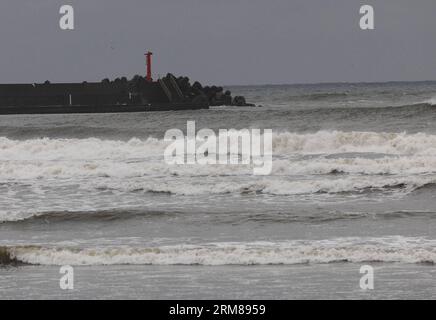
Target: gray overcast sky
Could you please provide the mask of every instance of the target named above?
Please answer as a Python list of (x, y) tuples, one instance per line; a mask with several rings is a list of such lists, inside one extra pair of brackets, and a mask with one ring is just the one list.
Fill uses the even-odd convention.
[[(0, 0), (0, 83), (55, 81), (95, 81), (106, 77), (127, 76), (145, 72), (144, 52), (147, 48), (154, 52), (154, 74), (173, 73), (211, 84), (256, 84), (352, 81), (427, 80), (436, 79), (436, 0), (198, 0)], [(73, 4), (75, 11), (75, 31), (62, 31), (59, 27), (59, 7), (64, 4)], [(359, 9), (364, 3), (375, 7), (375, 31), (362, 31), (359, 27)]]

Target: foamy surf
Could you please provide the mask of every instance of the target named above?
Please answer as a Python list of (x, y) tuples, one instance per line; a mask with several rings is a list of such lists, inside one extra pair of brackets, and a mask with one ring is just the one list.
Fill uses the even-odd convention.
[[(132, 139), (127, 141), (102, 140), (93, 138), (87, 139), (37, 139), (20, 141), (0, 137), (0, 177), (3, 181), (34, 180), (57, 178), (65, 179), (82, 177), (87, 178), (93, 177), (128, 178), (156, 175), (175, 176), (209, 176), (252, 175), (252, 166), (240, 165), (193, 165), (167, 165), (162, 157), (168, 142), (154, 138), (142, 139)], [(420, 174), (436, 172), (436, 135), (424, 134), (324, 131), (314, 133), (300, 134), (288, 132), (274, 133), (273, 138), (273, 175), (304, 175), (337, 173), (378, 175), (383, 174)]]
[(279, 177), (265, 178), (250, 182), (235, 180), (227, 180), (225, 177), (218, 180), (188, 182), (184, 180), (175, 180), (170, 183), (156, 180), (150, 181), (137, 180), (116, 182), (104, 182), (96, 184), (94, 187), (100, 190), (114, 190), (125, 193), (135, 192), (136, 193), (158, 193), (171, 195), (190, 196), (231, 194), (260, 194), (280, 196), (281, 195), (306, 195), (327, 194), (336, 195), (345, 193), (364, 194), (376, 192), (381, 192), (398, 191), (403, 194), (407, 194), (419, 189), (433, 186), (436, 182), (436, 177), (432, 176), (415, 176), (387, 178), (383, 176), (374, 177), (362, 176), (348, 176), (343, 178), (321, 179), (283, 179)]
[(430, 99), (425, 101), (424, 103), (426, 103), (432, 106), (436, 106), (436, 96), (435, 96)]
[[(0, 222), (28, 219), (41, 212), (60, 211), (101, 211), (133, 204), (144, 204), (150, 196), (165, 201), (166, 197), (218, 197), (222, 195), (243, 196), (266, 195), (258, 200), (279, 196), (283, 199), (310, 201), (324, 201), (327, 197), (344, 200), (359, 197), (373, 198), (376, 194), (380, 198), (390, 196), (401, 197), (412, 194), (418, 190), (432, 190), (436, 183), (436, 135), (420, 133), (415, 134), (372, 132), (321, 131), (313, 133), (276, 132), (273, 136), (274, 155), (271, 176), (252, 176), (252, 167), (248, 165), (168, 165), (163, 160), (163, 152), (167, 143), (157, 138), (131, 139), (127, 141), (103, 140), (94, 138), (82, 139), (47, 139), (13, 140), (0, 137)], [(101, 199), (110, 195), (118, 202), (109, 207)], [(39, 206), (38, 210), (32, 211), (35, 205)]]
[[(206, 166), (200, 165), (167, 165), (164, 161), (139, 159), (135, 160), (123, 159), (106, 160), (99, 160), (27, 161), (0, 161), (0, 177), (3, 181), (30, 180), (39, 180), (57, 178), (61, 179), (80, 178), (106, 178), (127, 179), (139, 177), (163, 175), (167, 176), (192, 177), (211, 176), (209, 177), (248, 175), (252, 175), (252, 165), (210, 165)], [(379, 175), (422, 174), (436, 174), (436, 156), (405, 156), (397, 157), (389, 156), (373, 159), (357, 155), (353, 157), (343, 154), (330, 159), (322, 156), (302, 159), (273, 159), (271, 175), (319, 175), (342, 174)]]
[[(314, 133), (297, 133), (284, 131), (273, 133), (273, 150), (275, 154), (291, 154), (295, 153), (306, 154), (359, 152), (366, 153), (372, 152), (384, 154), (413, 154), (436, 155), (436, 135), (421, 133), (411, 134), (405, 133), (367, 132), (319, 131)], [(127, 141), (115, 140), (104, 140), (95, 138), (79, 139), (46, 139), (14, 140), (4, 137), (0, 137), (0, 160), (84, 160), (92, 160), (134, 158), (143, 158), (150, 155), (160, 155), (169, 144), (162, 139), (153, 138), (143, 139), (134, 138)]]
[[(61, 203), (55, 189), (51, 188), (52, 181), (48, 181), (46, 185), (37, 184), (28, 186), (24, 189), (26, 193), (25, 202), (10, 191), (16, 188), (20, 189), (20, 185), (11, 187), (0, 196), (0, 203), (4, 203), (0, 210), (0, 223), (24, 220), (36, 217), (42, 213), (52, 211), (63, 212), (112, 210), (111, 204), (121, 208), (125, 205), (131, 206), (131, 198), (135, 198), (135, 205), (146, 204), (148, 196), (153, 197), (158, 195), (161, 200), (181, 201), (180, 198), (169, 199), (173, 197), (219, 197), (225, 195), (230, 195), (239, 197), (256, 196), (258, 200), (263, 194), (266, 198), (273, 196), (279, 197), (283, 200), (322, 201), (326, 199), (338, 198), (344, 200), (348, 198), (355, 199), (356, 197), (365, 198), (376, 195), (384, 198), (389, 197), (400, 198), (408, 195), (412, 196), (418, 192), (433, 192), (436, 185), (436, 175), (412, 175), (403, 177), (379, 176), (347, 176), (340, 175), (327, 178), (317, 177), (309, 179), (305, 178), (292, 178), (277, 176), (251, 180), (238, 177), (211, 177), (207, 180), (201, 177), (194, 179), (188, 176), (187, 178), (179, 177), (177, 179), (157, 178), (102, 179), (98, 181), (85, 181), (80, 180), (69, 182), (72, 186), (68, 194), (62, 196)], [(77, 188), (81, 189), (79, 195), (86, 191), (87, 198), (99, 200), (102, 195), (109, 199), (107, 194), (121, 196), (119, 202), (110, 204), (100, 201), (90, 201), (83, 203), (78, 203), (74, 192), (79, 192)], [(34, 208), (34, 203), (38, 204), (39, 209)], [(82, 183), (78, 187), (73, 184)], [(122, 197), (127, 197), (125, 203)]]
[(354, 263), (372, 262), (403, 263), (425, 263), (434, 264), (436, 260), (436, 241), (422, 238), (410, 238), (397, 236), (382, 238), (342, 238), (327, 240), (303, 240), (276, 242), (226, 243), (211, 243), (200, 245), (183, 245), (152, 247), (100, 247), (88, 248), (45, 246), (6, 246), (0, 247), (0, 264), (62, 265), (192, 265), (203, 265), (207, 266), (228, 265), (281, 265), (339, 263), (349, 262)]

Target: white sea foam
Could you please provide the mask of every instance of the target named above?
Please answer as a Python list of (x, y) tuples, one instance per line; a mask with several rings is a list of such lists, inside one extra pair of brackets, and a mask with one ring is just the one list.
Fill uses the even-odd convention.
[(320, 131), (315, 133), (301, 134), (286, 132), (276, 134), (273, 138), (273, 149), (276, 153), (299, 153), (303, 154), (338, 153), (348, 153), (352, 152), (389, 154), (400, 155), (436, 155), (436, 135), (431, 135), (423, 133), (410, 134), (402, 133), (353, 132), (328, 131)]
[[(167, 143), (162, 140), (150, 138), (144, 140), (116, 141), (93, 139), (39, 139), (20, 141), (0, 137), (0, 180), (29, 180), (49, 178), (106, 177), (127, 178), (151, 175), (195, 176), (246, 175), (252, 171), (251, 166), (196, 165), (168, 166), (163, 160), (163, 153)], [(273, 138), (274, 152), (273, 175), (288, 175), (341, 173), (360, 174), (415, 174), (434, 173), (436, 169), (436, 135), (394, 133), (321, 131), (314, 134), (276, 133)], [(334, 158), (313, 157), (302, 160), (295, 156), (312, 155), (317, 154), (340, 154)], [(376, 153), (389, 156), (378, 158), (369, 158), (366, 153)], [(339, 156), (343, 153), (359, 153), (353, 157)]]
[[(342, 197), (348, 194), (366, 197), (368, 193), (381, 192), (401, 196), (436, 182), (436, 135), (395, 133), (321, 131), (313, 134), (275, 133), (274, 138), (274, 158), (272, 176), (254, 177), (250, 165), (167, 165), (163, 160), (164, 141), (152, 138), (143, 140), (117, 141), (93, 139), (39, 139), (20, 141), (0, 137), (0, 221), (13, 221), (28, 217), (43, 211), (92, 210), (100, 196), (110, 191), (117, 195), (129, 195), (129, 202), (136, 202), (135, 197), (144, 197), (144, 193), (164, 193), (183, 196), (226, 194), (263, 194), (267, 195), (317, 197), (322, 193)], [(80, 198), (84, 193), (91, 201), (73, 202), (75, 195)], [(38, 212), (32, 212), (31, 204), (38, 203)], [(119, 205), (126, 203), (121, 199)]]
[(395, 175), (406, 174), (410, 175), (423, 174), (429, 174), (436, 173), (436, 156), (403, 156), (399, 157), (385, 157), (373, 159), (360, 157), (344, 158), (339, 157), (332, 159), (321, 157), (307, 159), (299, 161), (293, 160), (275, 160), (273, 163), (273, 174), (280, 175), (321, 175), (334, 173), (353, 174), (376, 175)]
[[(436, 155), (436, 135), (421, 133), (412, 134), (400, 133), (354, 132), (330, 131), (321, 131), (314, 133), (300, 134), (289, 132), (274, 133), (273, 138), (273, 148), (274, 154), (309, 154), (359, 152), (365, 153), (372, 152), (386, 154), (409, 155), (413, 154), (426, 155)], [(7, 160), (51, 160), (55, 161), (64, 160), (92, 160), (115, 159), (129, 159), (142, 158), (152, 155), (161, 155), (169, 143), (155, 138), (141, 139), (132, 139), (128, 141), (102, 140), (96, 138), (80, 139), (49, 139), (13, 140), (0, 136), (0, 161)]]
[(346, 176), (341, 178), (325, 179), (320, 178), (314, 179), (291, 179), (276, 177), (269, 177), (251, 181), (243, 180), (222, 178), (218, 179), (177, 179), (171, 181), (136, 179), (121, 181), (104, 181), (95, 183), (94, 188), (101, 190), (108, 190), (124, 192), (141, 192), (164, 193), (188, 196), (218, 194), (252, 194), (283, 195), (303, 195), (348, 193), (357, 194), (364, 194), (374, 191), (395, 191), (395, 193), (407, 194), (427, 185), (431, 185), (436, 183), (436, 176), (383, 177), (385, 176)]
[[(179, 179), (168, 181), (140, 179), (100, 182), (91, 181), (86, 185), (81, 185), (82, 190), (86, 188), (87, 201), (81, 202), (76, 200), (74, 193), (72, 196), (62, 195), (62, 201), (59, 201), (59, 196), (54, 189), (47, 194), (38, 194), (36, 190), (27, 192), (25, 203), (12, 195), (3, 194), (1, 198), (0, 222), (7, 222), (25, 220), (45, 212), (60, 211), (83, 211), (106, 210), (113, 209), (106, 203), (93, 200), (100, 199), (102, 193), (109, 191), (114, 194), (128, 195), (127, 199), (111, 203), (115, 207), (133, 203), (142, 204), (147, 201), (146, 193), (159, 193), (177, 196), (207, 196), (231, 194), (236, 195), (248, 195), (291, 196), (296, 199), (302, 196), (313, 201), (321, 201), (326, 197), (366, 197), (371, 194), (383, 192), (383, 196), (401, 197), (423, 187), (436, 185), (436, 177), (405, 177), (399, 178), (349, 176), (331, 179), (313, 179), (289, 180), (273, 178), (264, 178), (253, 182), (221, 179), (197, 179), (193, 180)], [(37, 209), (33, 208), (37, 204)]]
[(211, 243), (200, 245), (184, 245), (153, 247), (102, 247), (88, 248), (66, 247), (36, 246), (16, 246), (0, 247), (0, 251), (7, 252), (2, 255), (4, 260), (10, 259), (29, 264), (52, 265), (120, 265), (124, 264), (143, 265), (240, 265), (293, 264), (312, 263), (310, 264), (341, 262), (353, 262), (357, 263), (368, 262), (430, 263), (436, 263), (436, 241), (419, 238), (407, 238), (399, 237), (375, 238), (344, 238), (314, 241), (310, 240), (275, 242), (227, 243)]
[(151, 137), (143, 140), (134, 138), (128, 141), (104, 140), (95, 138), (81, 139), (49, 139), (49, 138), (25, 140), (12, 140), (4, 137), (0, 137), (0, 161), (11, 160), (29, 160), (54, 161), (67, 160), (71, 161), (76, 160), (93, 160), (116, 159), (129, 159), (142, 158), (152, 155), (161, 155), (167, 144), (162, 140), (156, 139)]
[[(208, 176), (249, 175), (253, 172), (250, 165), (167, 165), (164, 161), (143, 159), (133, 161), (118, 159), (116, 160), (98, 160), (28, 161), (0, 161), (0, 178), (4, 180), (27, 180), (60, 178), (99, 177), (127, 179), (137, 177), (161, 175), (172, 176)], [(285, 159), (273, 159), (272, 175), (322, 175), (334, 173), (375, 175), (424, 174), (431, 174), (436, 173), (436, 156), (402, 156), (400, 157), (385, 157), (377, 159), (358, 157), (354, 158), (340, 157), (332, 159), (320, 157), (301, 160)]]
[(430, 99), (424, 102), (426, 103), (434, 106), (435, 104), (436, 106), (436, 96), (435, 96)]

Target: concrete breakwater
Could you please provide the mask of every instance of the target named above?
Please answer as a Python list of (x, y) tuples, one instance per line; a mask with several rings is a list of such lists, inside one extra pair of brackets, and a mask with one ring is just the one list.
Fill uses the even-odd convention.
[(253, 106), (246, 103), (245, 98), (241, 96), (232, 97), (231, 92), (216, 86), (203, 86), (198, 82), (190, 83), (189, 77), (176, 77), (170, 73), (164, 77), (153, 81), (138, 75), (129, 80), (124, 77), (113, 80), (105, 79), (100, 82), (62, 83), (51, 83), (47, 81), (40, 84), (0, 84), (0, 114), (81, 113), (100, 113), (156, 111), (206, 109), (210, 106), (228, 105), (241, 106)]

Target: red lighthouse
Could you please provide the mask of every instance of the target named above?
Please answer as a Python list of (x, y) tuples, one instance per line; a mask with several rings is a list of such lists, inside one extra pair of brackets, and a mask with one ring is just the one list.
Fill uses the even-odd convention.
[(150, 82), (152, 82), (152, 74), (151, 67), (152, 61), (151, 56), (154, 54), (150, 51), (145, 54), (146, 58), (146, 63), (147, 69), (146, 80)]

